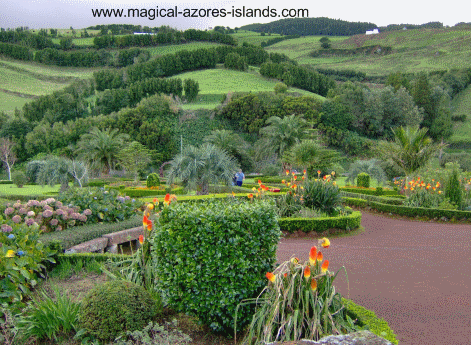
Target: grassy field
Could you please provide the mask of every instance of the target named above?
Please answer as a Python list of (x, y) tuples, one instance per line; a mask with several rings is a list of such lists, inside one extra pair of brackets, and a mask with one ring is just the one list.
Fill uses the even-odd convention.
[(453, 115), (460, 115), (464, 114), (468, 116), (464, 123), (458, 122), (454, 124), (454, 132), (451, 138), (450, 137), (450, 142), (471, 142), (471, 116), (470, 112), (471, 106), (471, 86), (468, 86), (468, 88), (462, 92), (454, 99), (452, 103)]
[(18, 71), (12, 70), (4, 66), (0, 66), (0, 85), (2, 85), (2, 88), (10, 91), (28, 95), (33, 95), (38, 96), (42, 95), (49, 94), (64, 87), (66, 85), (62, 83), (56, 83), (48, 81), (42, 80), (39, 82), (37, 78), (34, 77), (29, 74), (20, 72)]
[(208, 42), (193, 42), (189, 43), (176, 45), (165, 45), (146, 48), (151, 54), (151, 56), (157, 56), (174, 53), (178, 51), (185, 50), (191, 51), (196, 50), (202, 48), (209, 48), (219, 46), (223, 44)]
[[(200, 90), (198, 98), (196, 102), (182, 105), (182, 109), (193, 109), (202, 108), (211, 109), (219, 104), (223, 95), (229, 92), (250, 92), (273, 91), (274, 87), (278, 81), (265, 78), (259, 75), (256, 69), (252, 69), (250, 73), (244, 72), (217, 68), (208, 70), (194, 71), (185, 73), (175, 76), (183, 80), (190, 78), (198, 81)], [(288, 92), (297, 92), (304, 95), (308, 95), (324, 99), (323, 97), (307, 91), (294, 88), (290, 88)]]
[(3, 111), (7, 113), (13, 113), (15, 109), (16, 108), (21, 109), (25, 103), (29, 102), (32, 99), (18, 96), (0, 91), (0, 112)]
[(232, 36), (238, 40), (239, 45), (242, 45), (244, 41), (245, 42), (258, 46), (260, 46), (261, 42), (266, 41), (267, 41), (272, 38), (280, 37), (282, 35), (276, 34), (274, 34), (274, 33), (270, 35), (266, 34), (265, 36), (261, 36), (261, 34), (256, 32), (243, 30), (238, 30), (238, 32), (230, 35)]
[(60, 185), (57, 185), (52, 187), (48, 186), (32, 185), (26, 185), (19, 189), (16, 185), (12, 184), (10, 185), (0, 185), (0, 195), (44, 195), (48, 193), (56, 193), (59, 191)]
[(69, 79), (76, 78), (83, 79), (87, 79), (92, 77), (94, 71), (98, 70), (100, 68), (90, 68), (68, 67), (51, 66), (37, 63), (33, 62), (23, 62), (16, 60), (9, 60), (0, 58), (0, 66), (11, 66), (11, 70), (22, 70), (28, 72), (33, 75), (41, 75), (46, 78), (51, 76), (51, 80), (56, 78)]
[(313, 36), (280, 42), (276, 44), (266, 48), (267, 51), (285, 53), (299, 63), (313, 65), (326, 68), (345, 69), (352, 69), (364, 72), (370, 75), (387, 75), (394, 72), (411, 72), (428, 71), (455, 68), (462, 68), (470, 64), (465, 62), (471, 60), (471, 29), (445, 28), (443, 29), (428, 29), (396, 31), (381, 33), (377, 35), (357, 35), (346, 38), (342, 37), (330, 38), (332, 42), (332, 48), (345, 49), (350, 49), (358, 47), (379, 45), (392, 47), (393, 53), (383, 56), (369, 55), (342, 57), (341, 56), (313, 58), (308, 53), (314, 49), (319, 49), (319, 37)]

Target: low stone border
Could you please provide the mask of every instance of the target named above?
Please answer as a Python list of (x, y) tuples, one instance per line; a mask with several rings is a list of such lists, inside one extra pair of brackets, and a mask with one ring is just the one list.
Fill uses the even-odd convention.
[(138, 241), (139, 235), (144, 235), (144, 231), (143, 227), (138, 227), (119, 231), (114, 233), (106, 234), (101, 237), (88, 241), (82, 243), (74, 246), (66, 250), (65, 253), (69, 254), (74, 253), (95, 252), (102, 253), (104, 252), (117, 253), (118, 245), (127, 242), (134, 241)]

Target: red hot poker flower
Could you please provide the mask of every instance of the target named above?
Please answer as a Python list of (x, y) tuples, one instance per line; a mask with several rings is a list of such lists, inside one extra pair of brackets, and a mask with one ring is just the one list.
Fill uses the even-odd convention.
[(322, 252), (319, 251), (317, 254), (317, 256), (316, 260), (320, 262), (324, 261), (323, 260), (323, 256)]
[(140, 235), (139, 238), (139, 243), (142, 245), (144, 243), (144, 239), (143, 235)]
[(309, 258), (310, 264), (313, 265), (316, 263), (317, 249), (315, 246), (313, 246), (310, 251)]
[(311, 274), (310, 270), (310, 266), (309, 265), (305, 267), (304, 272), (304, 276), (307, 280), (309, 278)]
[(311, 287), (312, 291), (315, 291), (317, 288), (317, 283), (316, 279), (313, 278), (311, 281)]
[(329, 260), (325, 260), (321, 267), (322, 274), (323, 273), (325, 273), (328, 269), (329, 264)]
[(267, 272), (266, 275), (267, 279), (272, 282), (274, 283), (276, 278), (276, 276), (272, 273), (271, 272)]

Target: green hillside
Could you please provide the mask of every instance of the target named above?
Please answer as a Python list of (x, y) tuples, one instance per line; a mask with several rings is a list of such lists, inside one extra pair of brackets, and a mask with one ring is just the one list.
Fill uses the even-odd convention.
[(453, 115), (466, 115), (467, 117), (464, 123), (459, 122), (454, 124), (454, 133), (450, 139), (450, 142), (455, 143), (453, 142), (471, 143), (471, 86), (468, 86), (468, 88), (462, 92), (454, 99), (452, 103)]
[[(360, 34), (343, 39), (335, 38), (330, 38), (333, 49), (351, 49), (368, 46), (392, 47), (392, 53), (387, 55), (366, 55), (348, 56), (332, 55), (313, 58), (309, 54), (312, 49), (320, 49), (315, 37), (303, 38), (281, 42), (265, 48), (269, 52), (285, 53), (301, 64), (313, 65), (317, 67), (340, 69), (351, 69), (363, 72), (373, 76), (387, 75), (398, 71), (412, 73), (423, 71), (444, 70), (452, 68), (462, 68), (468, 66), (471, 59), (471, 29), (464, 27), (455, 27), (451, 28), (402, 30), (386, 32), (375, 35)], [(312, 42), (312, 46), (302, 40), (309, 40), (306, 42)]]

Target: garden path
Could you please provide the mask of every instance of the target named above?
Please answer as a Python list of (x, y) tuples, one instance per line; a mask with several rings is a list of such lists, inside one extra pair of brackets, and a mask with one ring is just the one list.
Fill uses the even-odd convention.
[[(329, 270), (335, 272), (344, 265), (348, 275), (348, 283), (343, 272), (339, 273), (335, 285), (343, 296), (351, 298), (356, 303), (374, 311), (378, 317), (385, 319), (396, 334), (400, 345), (433, 345), (437, 344), (464, 345), (471, 345), (471, 225), (463, 224), (446, 224), (389, 218), (362, 211), (362, 225), (366, 230), (359, 235), (332, 239), (330, 248), (322, 250), (325, 258), (330, 261)], [(277, 254), (280, 263), (295, 255), (303, 261), (307, 260), (311, 246), (317, 244), (317, 240), (306, 238), (286, 238), (281, 240)]]

